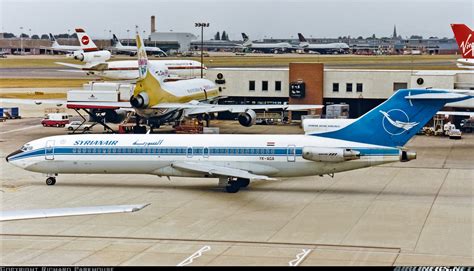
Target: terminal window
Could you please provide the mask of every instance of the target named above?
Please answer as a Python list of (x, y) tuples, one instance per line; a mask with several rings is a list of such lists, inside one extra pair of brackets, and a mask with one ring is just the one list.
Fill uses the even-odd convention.
[(346, 92), (352, 92), (352, 83), (347, 83), (346, 86)]
[(262, 91), (268, 91), (268, 81), (262, 81)]
[(361, 83), (357, 83), (356, 86), (356, 92), (362, 92), (363, 90), (363, 84)]
[(281, 81), (275, 81), (275, 91), (281, 91)]
[(339, 92), (339, 83), (333, 83), (333, 92)]
[(394, 82), (393, 85), (393, 91), (396, 91), (400, 89), (404, 89), (408, 88), (408, 83), (404, 82)]
[(249, 81), (249, 91), (255, 91), (255, 81)]

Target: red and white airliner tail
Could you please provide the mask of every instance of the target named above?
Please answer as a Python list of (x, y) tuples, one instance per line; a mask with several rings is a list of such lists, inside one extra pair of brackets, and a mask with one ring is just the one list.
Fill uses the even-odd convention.
[(474, 53), (473, 49), (474, 45), (474, 31), (470, 29), (467, 25), (463, 24), (451, 24), (452, 29), (454, 33), (455, 37), (456, 40), (463, 57), (464, 58), (474, 59)]
[(78, 37), (78, 39), (80, 43), (80, 45), (84, 52), (97, 51), (98, 49), (94, 42), (93, 41), (82, 28), (76, 28), (75, 31)]

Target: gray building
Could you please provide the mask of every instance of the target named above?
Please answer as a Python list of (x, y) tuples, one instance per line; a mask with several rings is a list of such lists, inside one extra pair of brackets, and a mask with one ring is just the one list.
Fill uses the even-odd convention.
[(190, 51), (191, 47), (191, 41), (196, 40), (197, 38), (194, 34), (190, 33), (182, 32), (153, 32), (150, 36), (150, 41), (154, 41), (158, 43), (165, 42), (176, 42), (180, 45), (179, 46), (178, 52), (183, 52)]

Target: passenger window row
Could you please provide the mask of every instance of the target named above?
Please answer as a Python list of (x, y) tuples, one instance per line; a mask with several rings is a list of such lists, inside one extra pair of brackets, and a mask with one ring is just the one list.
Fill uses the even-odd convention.
[(73, 148), (72, 153), (91, 153), (96, 154), (105, 153), (109, 154), (120, 153), (137, 153), (176, 154), (192, 154), (196, 155), (205, 154), (205, 155), (212, 154), (248, 154), (269, 155), (273, 155), (275, 152), (275, 150), (271, 148), (258, 149), (252, 148), (195, 148), (188, 148), (187, 152), (186, 149), (182, 148)]

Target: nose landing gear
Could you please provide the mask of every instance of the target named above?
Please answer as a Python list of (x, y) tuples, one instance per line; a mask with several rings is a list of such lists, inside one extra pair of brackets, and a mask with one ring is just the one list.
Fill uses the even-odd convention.
[(46, 184), (49, 185), (55, 185), (56, 182), (56, 178), (54, 177), (48, 177), (46, 180)]

